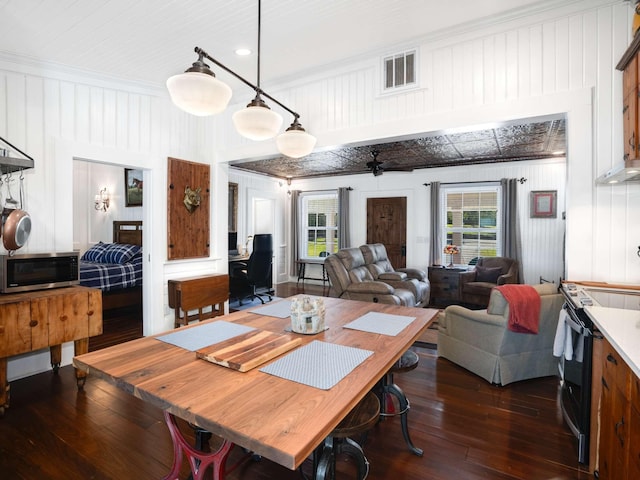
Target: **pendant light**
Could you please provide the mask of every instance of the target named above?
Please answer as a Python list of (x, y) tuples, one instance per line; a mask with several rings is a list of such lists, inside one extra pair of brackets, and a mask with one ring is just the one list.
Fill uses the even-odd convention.
[(183, 73), (170, 77), (166, 83), (171, 99), (176, 106), (189, 113), (199, 116), (205, 116), (220, 113), (227, 107), (232, 95), (232, 90), (228, 85), (217, 79), (203, 59), (204, 52), (200, 51), (198, 59), (192, 66)]
[(296, 115), (292, 124), (286, 131), (277, 137), (276, 142), (279, 151), (284, 155), (294, 158), (300, 158), (311, 153), (316, 143), (316, 138), (305, 131), (298, 121), (298, 116)]
[(228, 85), (217, 79), (203, 59), (208, 60), (224, 70), (254, 90), (255, 96), (246, 108), (235, 113), (232, 117), (235, 127), (241, 135), (254, 140), (262, 140), (274, 137), (282, 125), (282, 116), (269, 108), (262, 98), (263, 96), (294, 116), (294, 121), (286, 131), (277, 137), (276, 142), (279, 152), (294, 159), (310, 154), (316, 143), (316, 138), (306, 132), (299, 122), (300, 115), (261, 89), (260, 83), (261, 0), (258, 1), (258, 40), (257, 85), (255, 85), (211, 56), (199, 47), (194, 49), (199, 59), (184, 73), (170, 77), (166, 82), (171, 99), (176, 106), (189, 113), (201, 116), (217, 114), (223, 111), (229, 103), (232, 93)]
[(257, 60), (257, 85), (255, 98), (247, 105), (245, 109), (235, 112), (232, 117), (234, 125), (239, 134), (249, 139), (258, 141), (272, 138), (278, 133), (283, 121), (282, 116), (271, 110), (261, 98), (260, 79), (261, 26), (261, 0), (258, 0), (258, 37)]

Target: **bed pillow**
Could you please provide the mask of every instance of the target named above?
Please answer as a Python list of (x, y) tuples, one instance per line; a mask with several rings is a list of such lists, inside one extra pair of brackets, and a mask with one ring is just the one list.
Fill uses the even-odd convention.
[(498, 278), (501, 274), (501, 267), (488, 267), (476, 266), (476, 281), (478, 282), (497, 283)]
[(101, 262), (104, 251), (106, 250), (108, 245), (100, 241), (96, 244), (91, 247), (82, 255), (81, 260), (85, 261), (96, 262)]
[(102, 263), (117, 264), (124, 264), (131, 260), (135, 254), (139, 252), (141, 248), (140, 246), (127, 244), (112, 243), (108, 245), (102, 256), (101, 261)]

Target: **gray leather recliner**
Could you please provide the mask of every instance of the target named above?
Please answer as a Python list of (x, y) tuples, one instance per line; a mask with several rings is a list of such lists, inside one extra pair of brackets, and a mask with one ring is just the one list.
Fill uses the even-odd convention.
[(384, 244), (377, 243), (375, 244), (367, 244), (360, 246), (364, 259), (366, 265), (375, 280), (382, 281), (391, 285), (396, 288), (401, 288), (410, 290), (414, 295), (416, 302), (416, 306), (426, 307), (428, 305), (430, 296), (430, 285), (427, 274), (424, 270), (413, 268), (394, 268), (388, 258), (387, 252)]
[(324, 263), (334, 294), (339, 298), (372, 302), (401, 305), (411, 307), (415, 306), (415, 298), (413, 293), (409, 290), (401, 288), (395, 288), (390, 284), (380, 281), (376, 281), (367, 267), (360, 248), (355, 247), (342, 249), (337, 252), (326, 257)]

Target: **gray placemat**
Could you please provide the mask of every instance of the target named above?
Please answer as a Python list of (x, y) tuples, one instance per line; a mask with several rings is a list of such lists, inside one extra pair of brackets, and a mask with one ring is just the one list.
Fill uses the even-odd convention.
[(256, 328), (224, 321), (213, 322), (174, 332), (164, 335), (156, 337), (159, 340), (192, 351), (217, 343), (221, 342), (254, 330)]
[(412, 322), (417, 318), (415, 317), (389, 314), (378, 312), (370, 312), (345, 325), (343, 327), (372, 333), (376, 333), (391, 336), (396, 336)]
[(251, 314), (252, 313), (280, 318), (286, 318), (290, 316), (291, 312), (291, 301), (287, 300), (283, 300), (272, 303), (250, 310)]
[(316, 388), (327, 390), (335, 385), (372, 354), (372, 351), (324, 342), (316, 340), (306, 345), (297, 349), (272, 363), (260, 369), (260, 371), (289, 380)]

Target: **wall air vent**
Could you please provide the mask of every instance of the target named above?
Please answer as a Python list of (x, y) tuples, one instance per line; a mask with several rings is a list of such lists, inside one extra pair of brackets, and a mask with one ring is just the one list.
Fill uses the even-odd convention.
[(417, 85), (416, 49), (407, 51), (383, 57), (383, 77), (384, 93), (400, 89), (404, 89), (408, 87), (413, 87)]

